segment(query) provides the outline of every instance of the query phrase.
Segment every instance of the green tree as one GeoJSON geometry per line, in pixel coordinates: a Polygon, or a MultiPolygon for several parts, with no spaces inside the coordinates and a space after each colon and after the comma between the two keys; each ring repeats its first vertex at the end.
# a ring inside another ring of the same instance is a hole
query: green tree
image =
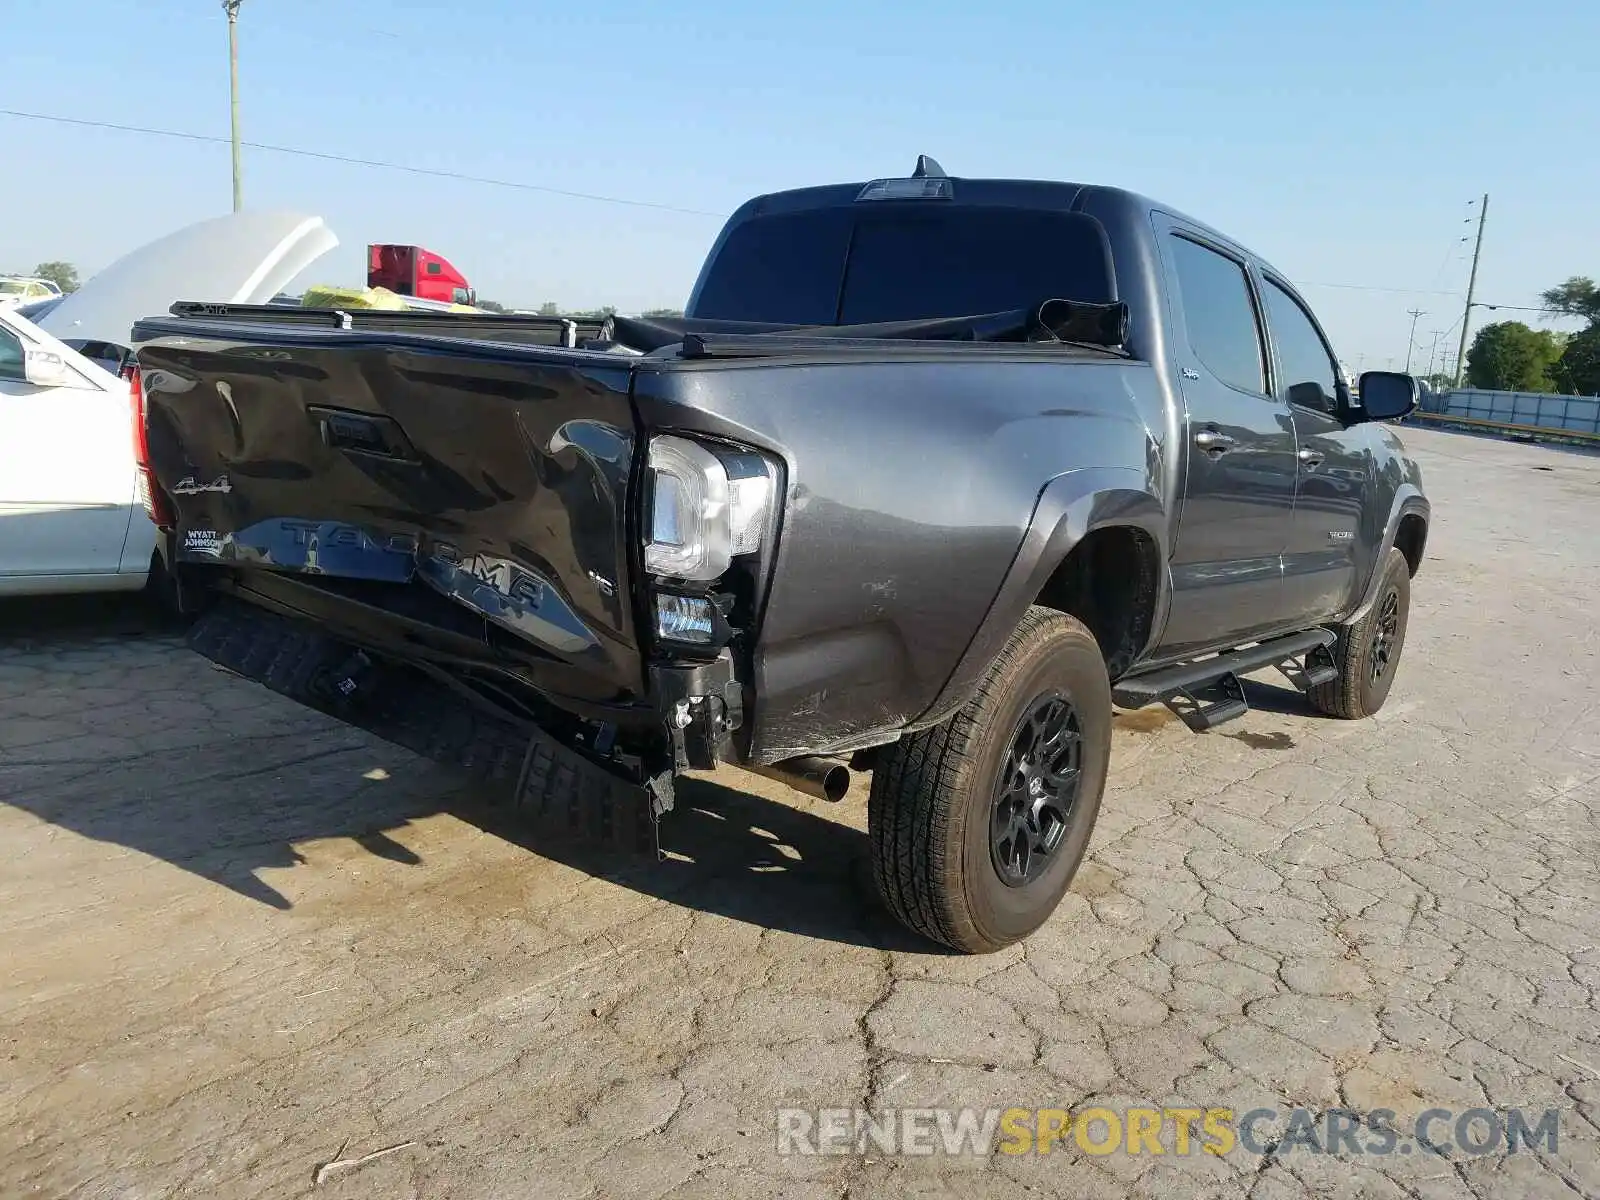
{"type": "Polygon", "coordinates": [[[1596,320],[1586,329],[1568,337],[1560,359],[1552,370],[1554,381],[1561,391],[1581,395],[1600,395],[1600,320],[1596,320]]]}
{"type": "Polygon", "coordinates": [[[509,311],[506,306],[496,301],[483,299],[479,298],[476,302],[476,307],[492,313],[505,313],[509,311]]]}
{"type": "Polygon", "coordinates": [[[76,291],[80,286],[77,272],[73,263],[62,261],[49,261],[39,263],[34,269],[33,275],[52,281],[64,294],[76,291]]]}
{"type": "Polygon", "coordinates": [[[1600,321],[1600,288],[1592,278],[1573,276],[1558,286],[1542,292],[1540,297],[1545,306],[1554,312],[1583,320],[1592,324],[1600,321]]]}
{"type": "Polygon", "coordinates": [[[561,315],[560,305],[556,302],[552,301],[546,301],[541,304],[537,311],[537,315],[544,316],[557,316],[561,315]]]}
{"type": "Polygon", "coordinates": [[[1551,331],[1534,330],[1522,322],[1506,321],[1487,325],[1480,329],[1469,350],[1466,377],[1471,387],[1484,389],[1532,392],[1549,392],[1555,387],[1550,372],[1561,352],[1551,331]]]}
{"type": "Polygon", "coordinates": [[[645,310],[641,315],[646,318],[682,318],[685,312],[681,309],[668,307],[645,310]]]}

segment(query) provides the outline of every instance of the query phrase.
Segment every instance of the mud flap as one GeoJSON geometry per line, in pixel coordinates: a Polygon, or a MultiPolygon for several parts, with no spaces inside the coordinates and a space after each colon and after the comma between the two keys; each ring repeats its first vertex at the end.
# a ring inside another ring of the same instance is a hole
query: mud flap
{"type": "Polygon", "coordinates": [[[382,664],[311,626],[238,601],[223,600],[208,610],[190,627],[188,645],[219,666],[296,701],[430,759],[462,771],[487,788],[490,799],[513,798],[535,827],[558,837],[575,838],[631,853],[659,857],[658,820],[672,806],[671,776],[637,785],[564,745],[530,723],[499,716],[476,706],[445,684],[409,669],[382,664]]]}

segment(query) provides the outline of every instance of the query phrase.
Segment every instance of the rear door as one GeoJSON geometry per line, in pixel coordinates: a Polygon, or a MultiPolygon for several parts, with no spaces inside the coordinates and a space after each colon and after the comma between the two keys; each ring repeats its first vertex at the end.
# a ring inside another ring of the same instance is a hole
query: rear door
{"type": "Polygon", "coordinates": [[[1348,428],[1338,419],[1341,386],[1335,356],[1311,314],[1288,284],[1263,272],[1261,291],[1277,362],[1277,395],[1289,406],[1297,437],[1297,481],[1294,517],[1284,558],[1285,600],[1290,616],[1310,625],[1345,613],[1357,603],[1357,555],[1364,498],[1370,493],[1373,465],[1365,429],[1360,423],[1348,428]]]}
{"type": "Polygon", "coordinates": [[[0,578],[117,573],[137,498],[126,384],[12,314],[0,314],[0,578]],[[68,382],[52,387],[28,383],[23,362],[30,348],[58,354],[70,365],[68,382]]]}
{"type": "Polygon", "coordinates": [[[1290,535],[1295,491],[1295,431],[1287,405],[1269,392],[1268,362],[1257,298],[1244,258],[1204,233],[1157,214],[1158,237],[1171,304],[1172,354],[1185,402],[1182,507],[1176,546],[1171,558],[1172,594],[1170,613],[1160,645],[1162,655],[1179,656],[1249,639],[1285,624],[1281,558],[1290,535]]]}

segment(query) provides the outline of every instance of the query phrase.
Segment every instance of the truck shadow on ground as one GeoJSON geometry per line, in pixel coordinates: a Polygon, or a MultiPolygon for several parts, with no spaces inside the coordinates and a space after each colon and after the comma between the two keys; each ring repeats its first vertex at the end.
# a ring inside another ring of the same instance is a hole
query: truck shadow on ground
{"type": "MultiPolygon", "coordinates": [[[[324,759],[267,768],[261,780],[183,776],[184,759],[166,764],[167,780],[160,793],[98,774],[27,782],[26,769],[0,761],[0,799],[64,830],[154,857],[277,911],[290,911],[302,880],[261,875],[282,868],[327,873],[296,847],[344,838],[377,858],[427,872],[431,864],[405,844],[404,830],[414,822],[444,813],[541,857],[648,896],[764,928],[877,949],[938,953],[941,948],[902,929],[881,906],[872,882],[867,837],[861,831],[780,802],[700,779],[681,781],[676,808],[661,823],[663,861],[551,833],[532,824],[515,805],[456,778],[441,778],[438,790],[381,790],[363,782],[359,768],[366,761],[337,750],[324,759]]],[[[396,904],[415,904],[418,895],[391,880],[363,886],[396,888],[396,904]]],[[[322,891],[328,879],[305,879],[304,885],[322,891]]],[[[529,859],[528,870],[536,873],[544,864],[529,859]]],[[[205,761],[206,749],[186,756],[205,761]]]]}
{"type": "MultiPolygon", "coordinates": [[[[135,733],[132,723],[150,702],[135,700],[104,708],[104,683],[72,655],[109,646],[133,673],[154,672],[167,695],[193,694],[199,704],[211,689],[256,688],[213,669],[173,643],[168,623],[124,599],[73,602],[47,619],[0,623],[0,660],[26,666],[20,690],[0,679],[0,705],[28,721],[61,723],[60,737],[8,745],[0,735],[0,802],[94,841],[138,851],[281,912],[294,906],[290,897],[346,886],[303,845],[344,838],[377,858],[427,872],[425,841],[404,835],[410,824],[444,813],[548,859],[645,895],[749,924],[826,940],[887,949],[938,952],[940,948],[903,930],[880,905],[871,876],[868,839],[860,829],[809,810],[800,796],[777,801],[701,776],[680,781],[676,807],[661,824],[665,861],[553,835],[484,786],[286,701],[262,697],[266,714],[241,725],[227,722],[135,733]]],[[[396,903],[415,900],[412,884],[391,879],[356,886],[397,888],[396,903]]],[[[841,809],[864,803],[865,777],[841,809]]],[[[544,867],[530,857],[528,871],[544,867]]]]}
{"type": "MultiPolygon", "coordinates": [[[[448,811],[491,834],[597,878],[689,908],[766,928],[825,940],[887,950],[942,953],[944,949],[903,929],[882,907],[872,877],[868,836],[858,829],[807,810],[704,778],[683,778],[678,782],[676,806],[660,823],[661,848],[667,856],[659,862],[647,854],[628,854],[580,840],[552,835],[528,822],[513,805],[473,797],[453,804],[448,811]]],[[[841,807],[864,803],[865,779],[858,779],[856,789],[841,807]]]]}

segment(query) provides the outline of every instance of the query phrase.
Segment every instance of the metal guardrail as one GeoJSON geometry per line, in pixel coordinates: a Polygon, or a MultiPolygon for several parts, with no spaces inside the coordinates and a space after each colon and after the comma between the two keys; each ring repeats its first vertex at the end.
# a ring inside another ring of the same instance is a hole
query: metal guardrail
{"type": "Polygon", "coordinates": [[[1453,415],[1432,413],[1418,410],[1411,417],[1425,423],[1471,428],[1480,428],[1490,432],[1519,434],[1539,438],[1580,441],[1585,444],[1600,446],[1600,433],[1507,423],[1453,415]]]}
{"type": "Polygon", "coordinates": [[[1468,389],[1458,389],[1425,396],[1418,415],[1514,429],[1520,432],[1547,433],[1584,438],[1600,438],[1600,397],[1592,397],[1468,389]]]}

